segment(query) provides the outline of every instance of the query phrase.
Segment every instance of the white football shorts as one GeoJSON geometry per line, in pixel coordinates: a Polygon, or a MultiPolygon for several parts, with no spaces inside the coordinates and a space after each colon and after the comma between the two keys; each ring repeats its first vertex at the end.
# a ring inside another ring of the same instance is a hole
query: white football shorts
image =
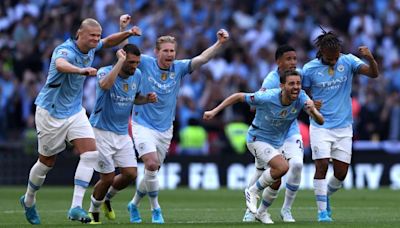
{"type": "Polygon", "coordinates": [[[253,142],[247,142],[247,146],[249,150],[253,155],[255,158],[255,165],[257,169],[266,169],[269,167],[268,164],[271,159],[278,155],[282,155],[282,148],[278,149],[275,148],[268,143],[259,141],[255,141],[253,142]]]}
{"type": "Polygon", "coordinates": [[[59,153],[63,151],[66,147],[65,140],[71,141],[78,138],[95,138],[92,127],[86,115],[86,111],[84,108],[79,112],[72,116],[65,119],[59,119],[52,117],[48,111],[42,108],[37,106],[36,110],[35,119],[36,126],[38,138],[38,149],[39,153],[45,156],[51,156],[59,153]]]}
{"type": "Polygon", "coordinates": [[[109,131],[102,130],[97,128],[93,128],[94,133],[96,138],[96,145],[99,152],[99,158],[98,163],[95,168],[97,172],[105,174],[114,172],[116,167],[124,168],[131,167],[137,167],[137,160],[133,146],[132,138],[128,135],[119,135],[113,132],[109,131]]]}
{"type": "Polygon", "coordinates": [[[138,150],[139,158],[148,153],[153,152],[157,152],[158,157],[161,165],[165,159],[169,149],[170,143],[172,139],[173,133],[173,127],[164,132],[162,132],[145,127],[133,121],[132,122],[132,135],[136,150],[138,150]]]}
{"type": "Polygon", "coordinates": [[[282,148],[282,152],[284,156],[287,160],[294,158],[295,158],[300,161],[303,161],[304,153],[304,149],[303,144],[302,137],[300,134],[296,134],[285,140],[283,145],[282,148]]]}
{"type": "Polygon", "coordinates": [[[350,165],[352,153],[352,140],[353,132],[351,124],[349,127],[334,129],[328,129],[316,127],[312,125],[310,127],[310,142],[312,150],[312,160],[330,158],[344,162],[350,165]]]}

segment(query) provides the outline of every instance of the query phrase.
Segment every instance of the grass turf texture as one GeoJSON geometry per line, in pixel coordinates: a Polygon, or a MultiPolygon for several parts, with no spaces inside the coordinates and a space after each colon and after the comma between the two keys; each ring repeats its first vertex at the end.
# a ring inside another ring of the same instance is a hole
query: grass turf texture
{"type": "MultiPolygon", "coordinates": [[[[147,227],[154,227],[158,226],[167,227],[260,227],[265,225],[258,222],[254,223],[241,223],[245,208],[245,203],[242,191],[234,191],[224,189],[213,191],[181,189],[173,190],[162,190],[159,195],[164,217],[166,224],[160,225],[151,225],[151,215],[147,196],[141,201],[140,210],[143,222],[139,225],[129,224],[129,216],[126,208],[128,201],[132,198],[134,191],[133,186],[120,192],[113,200],[112,204],[117,216],[116,220],[109,221],[101,214],[102,227],[130,227],[134,226],[147,227]]],[[[394,227],[399,226],[400,222],[399,196],[400,192],[388,189],[370,190],[346,190],[342,189],[332,197],[331,202],[334,222],[329,224],[323,224],[316,222],[316,209],[313,191],[307,190],[299,191],[292,212],[296,220],[294,224],[283,223],[278,215],[283,201],[285,191],[281,190],[278,198],[269,210],[274,221],[274,227],[361,227],[394,227]]],[[[37,196],[37,207],[41,217],[42,227],[80,227],[92,225],[69,221],[67,217],[67,211],[70,206],[73,187],[59,187],[43,186],[37,196]]],[[[25,219],[23,210],[18,201],[19,197],[25,192],[25,187],[9,187],[1,186],[0,191],[0,227],[27,227],[31,226],[25,219]]],[[[89,197],[93,189],[89,189],[84,200],[84,208],[89,209],[89,197]]]]}

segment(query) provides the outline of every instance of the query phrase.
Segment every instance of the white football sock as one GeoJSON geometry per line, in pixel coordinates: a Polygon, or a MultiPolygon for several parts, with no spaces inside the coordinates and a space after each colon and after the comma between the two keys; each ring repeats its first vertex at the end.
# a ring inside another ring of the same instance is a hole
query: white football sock
{"type": "Polygon", "coordinates": [[[314,179],[313,182],[314,188],[314,192],[316,197],[316,201],[318,210],[318,212],[325,211],[327,208],[327,184],[325,179],[314,179]]]}
{"type": "Polygon", "coordinates": [[[96,200],[92,194],[91,196],[91,201],[90,205],[89,212],[95,212],[99,213],[100,212],[100,208],[103,202],[104,202],[104,198],[103,200],[96,200]]]}
{"type": "Polygon", "coordinates": [[[329,180],[328,185],[327,191],[328,189],[328,196],[330,196],[334,193],[339,189],[343,186],[342,185],[343,181],[338,180],[333,174],[332,176],[329,180]]]}
{"type": "Polygon", "coordinates": [[[151,205],[151,208],[152,210],[160,207],[158,202],[159,182],[157,175],[158,171],[159,170],[153,171],[145,170],[145,174],[143,179],[145,180],[147,193],[148,193],[151,205]]]}
{"type": "Polygon", "coordinates": [[[82,203],[86,190],[89,185],[92,178],[94,172],[94,168],[98,159],[98,151],[87,151],[89,152],[85,152],[80,155],[80,160],[76,169],[74,180],[74,190],[71,208],[80,207],[82,207],[82,203]]]}
{"type": "Polygon", "coordinates": [[[43,184],[45,180],[47,174],[52,168],[45,165],[38,160],[37,161],[32,167],[30,171],[28,184],[24,202],[27,207],[31,207],[35,204],[36,200],[36,193],[40,188],[43,184]]]}
{"type": "Polygon", "coordinates": [[[295,199],[301,180],[301,174],[303,165],[303,161],[300,159],[293,158],[289,160],[289,170],[287,175],[288,175],[286,182],[286,187],[284,203],[282,207],[285,208],[291,208],[295,199]]]}
{"type": "Polygon", "coordinates": [[[109,187],[111,188],[109,188],[107,193],[105,197],[105,200],[110,200],[120,191],[116,189],[112,186],[109,187]]]}
{"type": "Polygon", "coordinates": [[[142,179],[139,183],[137,187],[137,189],[133,198],[131,202],[133,204],[137,206],[138,206],[142,198],[147,194],[146,185],[144,178],[142,178],[142,179]]]}
{"type": "Polygon", "coordinates": [[[257,211],[258,214],[261,214],[266,211],[268,207],[270,207],[275,199],[277,198],[278,194],[279,191],[271,188],[269,187],[268,187],[264,189],[262,196],[262,201],[257,211]]]}

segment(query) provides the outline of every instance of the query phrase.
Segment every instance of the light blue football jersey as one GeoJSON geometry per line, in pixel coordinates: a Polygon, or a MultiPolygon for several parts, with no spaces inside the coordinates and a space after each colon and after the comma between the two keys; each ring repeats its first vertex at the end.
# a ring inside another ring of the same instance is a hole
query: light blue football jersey
{"type": "Polygon", "coordinates": [[[320,112],[324,117],[325,121],[323,125],[318,125],[313,119],[310,123],[316,126],[329,129],[343,128],[351,125],[353,121],[352,116],[351,94],[353,77],[357,72],[359,68],[364,62],[357,57],[351,54],[341,54],[334,67],[333,76],[328,73],[329,66],[324,64],[318,59],[312,60],[303,66],[303,88],[310,88],[313,100],[322,100],[322,106],[320,112]]]}
{"type": "Polygon", "coordinates": [[[179,60],[175,60],[167,71],[159,68],[156,58],[146,55],[141,55],[141,62],[138,68],[141,70],[143,78],[142,83],[142,93],[146,94],[150,92],[155,92],[158,97],[158,102],[140,106],[136,106],[133,115],[133,120],[138,123],[146,127],[163,132],[170,128],[175,118],[175,114],[177,98],[182,78],[190,72],[191,59],[179,60]]]}
{"type": "MultiPolygon", "coordinates": [[[[277,88],[280,88],[280,77],[277,69],[273,71],[271,71],[265,78],[262,85],[261,90],[265,90],[277,88]]],[[[299,127],[298,122],[296,119],[292,124],[287,135],[287,138],[289,138],[294,135],[300,135],[300,131],[299,127]]],[[[295,70],[301,74],[301,69],[296,68],[298,69],[295,70]]]]}
{"type": "Polygon", "coordinates": [[[113,132],[120,135],[124,135],[128,134],[128,128],[129,118],[133,107],[136,94],[140,93],[140,88],[142,76],[140,70],[136,69],[135,74],[125,79],[118,76],[115,81],[113,86],[108,90],[101,89],[99,82],[103,78],[111,71],[113,66],[108,66],[106,67],[100,68],[97,74],[96,93],[96,101],[94,109],[89,119],[92,126],[104,130],[113,132]]]}
{"type": "Polygon", "coordinates": [[[281,94],[281,89],[272,89],[264,91],[259,91],[255,93],[249,93],[244,96],[247,103],[255,107],[256,107],[256,115],[248,132],[247,139],[248,142],[257,141],[267,142],[275,148],[280,148],[283,144],[287,136],[290,127],[298,116],[306,101],[310,99],[306,93],[301,89],[298,99],[287,106],[282,105],[280,100],[281,94]]]}
{"type": "Polygon", "coordinates": [[[82,108],[83,87],[86,76],[78,74],[72,74],[62,73],[57,71],[55,61],[59,58],[63,58],[73,65],[81,68],[90,67],[93,61],[95,52],[96,51],[102,48],[103,44],[101,40],[96,48],[92,49],[86,54],[80,52],[74,40],[70,39],[56,47],[52,54],[47,80],[36,99],[35,104],[40,107],[47,110],[51,116],[60,119],[65,119],[79,112],[82,108]]]}

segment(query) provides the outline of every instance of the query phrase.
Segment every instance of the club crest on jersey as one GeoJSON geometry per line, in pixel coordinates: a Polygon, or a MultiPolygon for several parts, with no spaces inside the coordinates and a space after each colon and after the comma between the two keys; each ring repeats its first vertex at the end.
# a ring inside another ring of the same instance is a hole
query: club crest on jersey
{"type": "Polygon", "coordinates": [[[344,65],[340,64],[337,68],[338,72],[343,72],[344,70],[344,65]]]}
{"type": "Polygon", "coordinates": [[[123,89],[126,93],[127,91],[128,93],[129,87],[127,83],[124,83],[123,85],[123,89]]]}
{"type": "Polygon", "coordinates": [[[161,76],[161,78],[164,82],[167,78],[167,73],[162,73],[161,76]]]}
{"type": "Polygon", "coordinates": [[[291,110],[291,113],[296,113],[297,111],[297,109],[293,107],[291,110]]]}
{"type": "Polygon", "coordinates": [[[132,83],[132,87],[131,85],[132,89],[132,90],[136,90],[136,86],[137,87],[135,83],[132,83]]]}
{"type": "Polygon", "coordinates": [[[287,110],[282,110],[279,115],[279,116],[284,118],[284,116],[285,118],[287,114],[287,110]]]}
{"type": "Polygon", "coordinates": [[[89,58],[84,58],[83,60],[83,64],[86,65],[90,64],[89,63],[89,58]]]}
{"type": "Polygon", "coordinates": [[[170,79],[174,79],[175,77],[175,73],[173,72],[172,71],[169,75],[170,79]]]}

